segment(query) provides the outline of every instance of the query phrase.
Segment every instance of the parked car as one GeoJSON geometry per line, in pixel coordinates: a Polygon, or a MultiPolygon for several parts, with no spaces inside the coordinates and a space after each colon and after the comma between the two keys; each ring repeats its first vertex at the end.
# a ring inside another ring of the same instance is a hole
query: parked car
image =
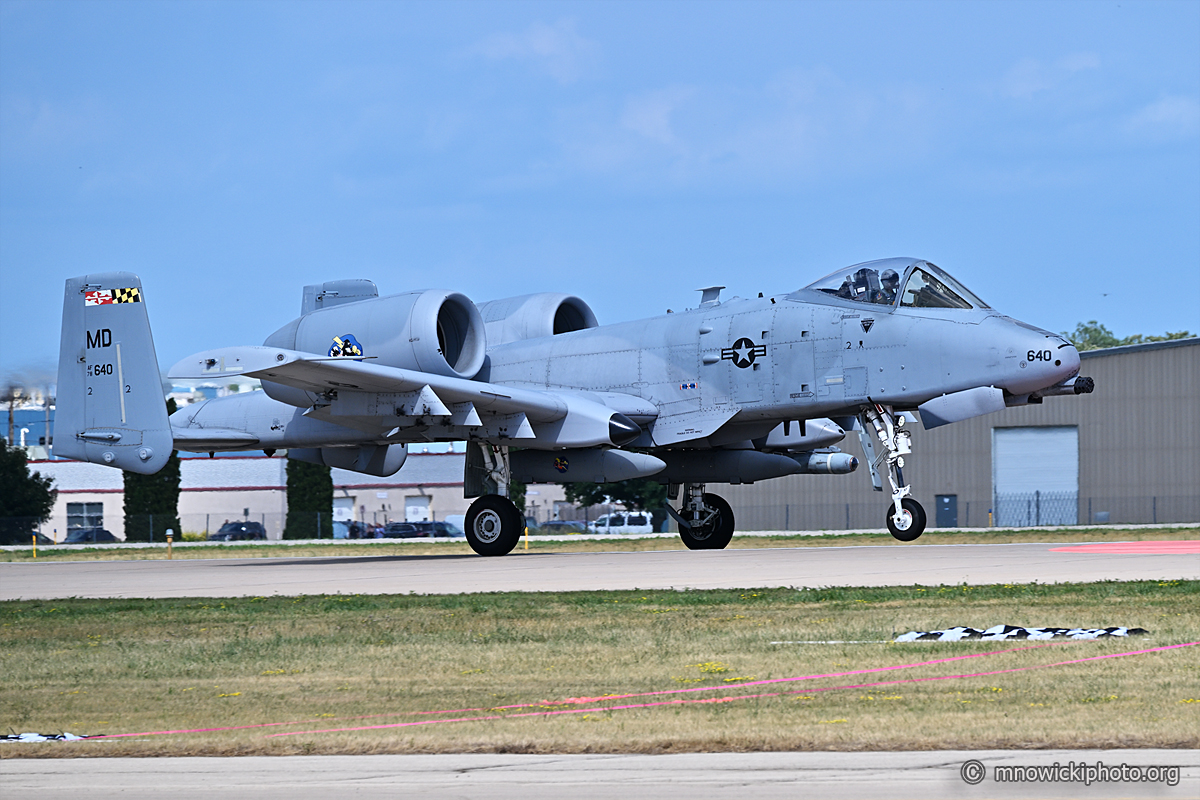
{"type": "Polygon", "coordinates": [[[239,521],[237,522],[227,522],[217,531],[208,536],[208,541],[230,541],[263,540],[267,538],[264,526],[260,522],[248,521],[239,521]]]}
{"type": "Polygon", "coordinates": [[[585,523],[581,521],[569,521],[553,520],[540,524],[537,529],[539,533],[543,534],[562,535],[581,534],[587,532],[587,527],[585,523]]]}
{"type": "Polygon", "coordinates": [[[587,526],[590,531],[596,533],[626,534],[647,533],[653,532],[651,514],[647,512],[616,512],[601,516],[587,526]]]}
{"type": "Polygon", "coordinates": [[[465,533],[456,526],[450,523],[442,521],[424,521],[420,522],[409,523],[416,526],[418,530],[434,537],[465,537],[465,533]]]}
{"type": "Polygon", "coordinates": [[[414,523],[402,522],[390,522],[383,528],[382,538],[419,538],[429,536],[429,532],[419,530],[414,523]]]}
{"type": "Polygon", "coordinates": [[[111,543],[115,543],[121,541],[105,529],[99,528],[88,528],[86,529],[77,529],[69,532],[63,544],[111,543]]]}
{"type": "Polygon", "coordinates": [[[25,531],[5,534],[0,534],[0,546],[25,545],[32,545],[36,538],[36,545],[51,545],[55,543],[52,539],[42,534],[31,531],[25,531]]]}

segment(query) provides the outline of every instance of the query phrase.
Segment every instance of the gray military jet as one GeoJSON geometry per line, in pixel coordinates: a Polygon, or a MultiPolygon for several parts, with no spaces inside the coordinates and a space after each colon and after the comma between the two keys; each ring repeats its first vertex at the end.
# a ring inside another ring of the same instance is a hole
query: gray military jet
{"type": "Polygon", "coordinates": [[[769,297],[720,300],[720,287],[706,288],[697,309],[602,327],[587,304],[573,295],[542,293],[476,304],[454,291],[426,290],[381,297],[370,280],[345,280],[304,287],[300,316],[270,335],[262,346],[231,347],[197,353],[172,367],[171,378],[258,378],[264,391],[206,400],[167,417],[141,282],[131,273],[91,274],[66,281],[55,437],[55,454],[148,474],[161,469],[172,449],[199,452],[287,449],[287,457],[385,477],[401,469],[409,443],[467,441],[465,495],[474,499],[466,518],[468,542],[481,555],[503,555],[516,545],[525,522],[507,496],[510,479],[534,482],[615,481],[646,476],[667,484],[681,538],[690,549],[724,549],[734,532],[734,513],[724,498],[705,491],[706,483],[745,483],[801,473],[845,474],[855,470],[859,460],[832,447],[849,430],[857,430],[875,491],[891,485],[885,524],[896,538],[911,542],[925,529],[925,513],[903,478],[904,459],[912,452],[910,421],[931,428],[1055,396],[1091,392],[1092,379],[1079,377],[1080,357],[1068,340],[996,312],[947,273],[922,259],[894,258],[853,265],[799,290],[769,297]]]}

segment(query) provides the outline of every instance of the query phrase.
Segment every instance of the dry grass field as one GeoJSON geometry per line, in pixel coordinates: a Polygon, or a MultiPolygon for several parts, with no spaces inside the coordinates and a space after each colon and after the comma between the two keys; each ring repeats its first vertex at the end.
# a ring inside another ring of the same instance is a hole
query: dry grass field
{"type": "Polygon", "coordinates": [[[0,730],[110,736],[72,743],[0,744],[0,757],[459,752],[634,752],[1095,747],[1200,747],[1200,645],[1110,658],[1096,658],[1200,641],[1200,581],[857,589],[293,597],[163,600],[77,600],[0,602],[0,730]],[[896,632],[1003,623],[1030,626],[1143,627],[1148,636],[1088,642],[888,643],[896,632]]]}
{"type": "MultiPolygon", "coordinates": [[[[885,531],[874,533],[816,535],[734,536],[728,549],[763,548],[786,546],[841,546],[866,545],[907,547],[943,544],[978,544],[1044,542],[1066,543],[1103,541],[1188,540],[1200,539],[1200,527],[1174,528],[1099,528],[994,530],[978,529],[944,532],[930,529],[913,543],[898,542],[885,531]]],[[[471,554],[464,539],[410,539],[398,540],[339,541],[282,543],[194,544],[173,547],[171,555],[176,559],[384,556],[388,555],[471,554]]],[[[508,557],[519,556],[524,553],[553,553],[681,550],[683,546],[678,537],[654,538],[613,537],[587,540],[550,540],[530,535],[527,548],[524,539],[508,557]]],[[[86,547],[64,546],[38,548],[36,558],[66,561],[133,560],[155,560],[168,558],[165,545],[143,546],[86,547]]],[[[0,562],[24,561],[34,558],[32,548],[0,550],[0,562]]]]}

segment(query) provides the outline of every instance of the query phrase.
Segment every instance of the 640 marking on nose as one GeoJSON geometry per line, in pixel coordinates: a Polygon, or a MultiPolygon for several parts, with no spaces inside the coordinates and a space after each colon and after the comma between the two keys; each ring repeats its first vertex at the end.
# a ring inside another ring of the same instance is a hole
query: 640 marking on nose
{"type": "Polygon", "coordinates": [[[1052,351],[1048,350],[1037,351],[1029,349],[1026,360],[1030,362],[1037,361],[1049,361],[1053,360],[1053,356],[1052,351]]]}

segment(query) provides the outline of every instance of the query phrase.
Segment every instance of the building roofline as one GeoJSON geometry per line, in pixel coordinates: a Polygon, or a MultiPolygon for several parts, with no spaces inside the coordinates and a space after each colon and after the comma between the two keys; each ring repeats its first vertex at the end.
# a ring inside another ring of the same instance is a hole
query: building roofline
{"type": "Polygon", "coordinates": [[[1161,349],[1168,349],[1177,347],[1194,346],[1200,344],[1200,337],[1193,336],[1189,338],[1165,341],[1143,343],[1114,347],[1090,350],[1079,352],[1081,360],[1099,357],[1119,355],[1161,349]]]}

